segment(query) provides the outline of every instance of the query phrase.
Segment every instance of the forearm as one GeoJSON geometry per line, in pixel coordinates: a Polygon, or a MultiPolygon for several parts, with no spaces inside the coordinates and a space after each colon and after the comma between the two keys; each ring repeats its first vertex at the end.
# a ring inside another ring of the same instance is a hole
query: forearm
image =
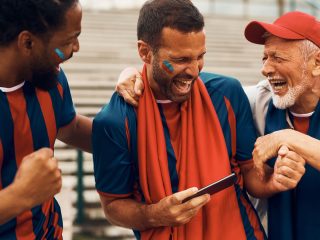
{"type": "Polygon", "coordinates": [[[67,126],[60,129],[58,133],[58,139],[67,144],[80,149],[87,152],[92,152],[92,145],[91,141],[92,129],[92,119],[77,114],[74,120],[67,126]]]}
{"type": "Polygon", "coordinates": [[[15,187],[12,183],[11,185],[10,185],[6,188],[0,191],[0,200],[1,198],[0,205],[0,225],[5,223],[9,221],[28,209],[28,201],[23,197],[15,187]]]}
{"type": "Polygon", "coordinates": [[[292,130],[287,130],[290,131],[290,135],[283,140],[282,144],[288,146],[288,148],[295,152],[305,159],[307,163],[318,170],[320,170],[320,142],[319,140],[302,133],[292,130]]]}
{"type": "Polygon", "coordinates": [[[108,221],[112,224],[127,228],[135,229],[136,230],[142,231],[159,226],[156,221],[153,217],[152,210],[153,206],[139,203],[132,199],[118,199],[107,203],[102,200],[102,204],[104,212],[108,221]]]}

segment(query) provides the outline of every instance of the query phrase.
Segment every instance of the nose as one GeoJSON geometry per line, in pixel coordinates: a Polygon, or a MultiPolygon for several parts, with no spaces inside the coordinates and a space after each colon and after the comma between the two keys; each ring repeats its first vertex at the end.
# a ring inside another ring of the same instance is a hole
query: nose
{"type": "Polygon", "coordinates": [[[275,72],[275,68],[274,66],[268,58],[263,64],[261,71],[262,74],[267,77],[268,76],[274,75],[272,74],[275,72]]]}
{"type": "Polygon", "coordinates": [[[80,46],[78,38],[73,45],[72,48],[73,52],[78,52],[80,50],[80,46]]]}
{"type": "Polygon", "coordinates": [[[194,78],[197,78],[201,69],[201,66],[198,60],[194,60],[191,62],[190,63],[187,68],[186,73],[194,78]]]}

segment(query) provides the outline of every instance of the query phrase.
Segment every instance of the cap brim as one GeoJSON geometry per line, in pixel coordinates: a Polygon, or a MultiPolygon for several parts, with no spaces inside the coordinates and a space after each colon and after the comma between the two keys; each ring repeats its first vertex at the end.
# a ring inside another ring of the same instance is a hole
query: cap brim
{"type": "Polygon", "coordinates": [[[296,40],[305,39],[305,37],[290,30],[286,28],[282,27],[278,25],[265,23],[264,22],[252,21],[247,25],[245,29],[245,33],[244,33],[247,40],[253,43],[260,44],[264,44],[266,39],[262,36],[267,32],[268,32],[273,35],[284,39],[296,40]]]}

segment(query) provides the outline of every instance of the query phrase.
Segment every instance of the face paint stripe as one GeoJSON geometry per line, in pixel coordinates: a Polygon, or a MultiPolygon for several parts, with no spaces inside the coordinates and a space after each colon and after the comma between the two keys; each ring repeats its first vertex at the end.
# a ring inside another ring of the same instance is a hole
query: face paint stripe
{"type": "Polygon", "coordinates": [[[57,48],[54,50],[58,57],[62,60],[64,60],[65,59],[65,55],[64,54],[60,49],[57,48]]]}
{"type": "Polygon", "coordinates": [[[165,59],[162,63],[162,66],[165,71],[169,73],[171,73],[175,70],[174,69],[170,62],[166,60],[165,59]]]}

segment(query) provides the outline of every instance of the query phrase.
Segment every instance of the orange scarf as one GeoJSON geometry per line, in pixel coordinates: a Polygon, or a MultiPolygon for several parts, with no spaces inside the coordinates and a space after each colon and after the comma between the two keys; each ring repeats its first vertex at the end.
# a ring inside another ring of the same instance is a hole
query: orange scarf
{"type": "MultiPolygon", "coordinates": [[[[225,142],[221,127],[210,97],[201,79],[197,79],[193,86],[190,98],[181,105],[181,144],[182,148],[181,157],[177,161],[176,167],[179,179],[179,191],[195,186],[200,188],[230,174],[231,170],[225,142]]],[[[148,81],[146,66],[144,67],[142,76],[145,88],[143,95],[140,99],[137,111],[138,125],[138,152],[140,184],[147,204],[157,203],[163,198],[172,194],[164,132],[159,110],[148,81]]],[[[173,240],[196,239],[225,240],[246,239],[234,188],[232,187],[213,195],[209,203],[203,208],[198,213],[189,223],[179,227],[162,227],[141,232],[142,240],[151,239],[169,240],[171,235],[173,240]]]]}

